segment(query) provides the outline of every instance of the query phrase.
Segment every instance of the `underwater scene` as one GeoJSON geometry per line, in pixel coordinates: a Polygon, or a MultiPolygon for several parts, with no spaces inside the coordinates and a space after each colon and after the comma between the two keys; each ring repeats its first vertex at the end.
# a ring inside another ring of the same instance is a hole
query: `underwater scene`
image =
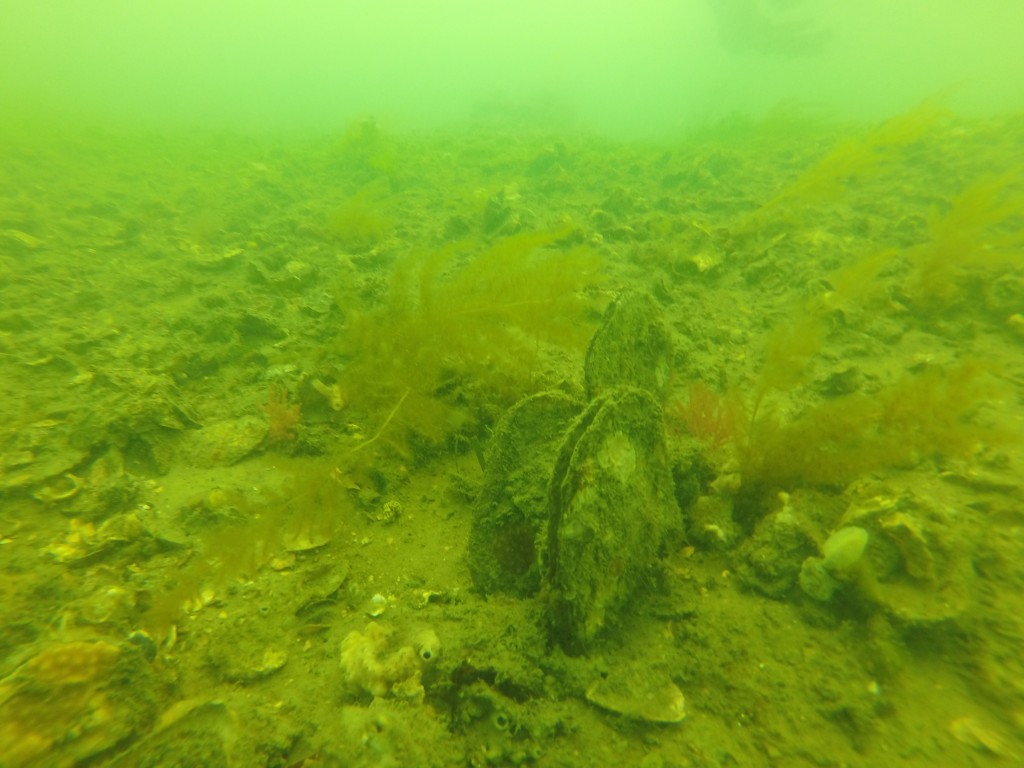
{"type": "Polygon", "coordinates": [[[258,25],[177,4],[153,3],[183,39],[118,1],[83,22],[81,9],[0,11],[6,80],[0,152],[0,767],[636,766],[668,768],[1018,765],[1024,761],[1024,108],[997,89],[1024,92],[1020,58],[1005,62],[987,97],[929,59],[929,78],[893,76],[889,97],[857,102],[854,76],[831,105],[811,78],[848,39],[833,4],[811,0],[612,4],[383,3],[380,10],[305,0],[279,31],[280,78],[253,84],[245,73],[267,54],[247,48],[278,18],[275,3],[255,3],[258,25]],[[301,90],[299,75],[356,76],[297,54],[347,13],[371,69],[409,42],[388,73],[366,76],[392,96],[342,90],[339,104],[301,90]],[[514,88],[480,90],[474,72],[458,75],[452,18],[518,44],[536,34],[537,60],[514,88]],[[712,36],[692,56],[731,71],[764,63],[756,88],[723,96],[703,69],[661,71],[667,59],[640,56],[645,34],[668,52],[681,11],[712,36]],[[623,19],[638,78],[653,66],[664,88],[568,75],[597,40],[618,56],[614,19],[623,19]],[[421,120],[408,81],[421,65],[441,76],[438,111],[421,120]],[[560,40],[575,44],[559,67],[564,100],[545,78],[560,40]],[[442,64],[416,55],[443,26],[442,64]],[[163,71],[142,53],[153,38],[164,41],[163,71]],[[123,34],[140,68],[115,66],[123,34]]]}

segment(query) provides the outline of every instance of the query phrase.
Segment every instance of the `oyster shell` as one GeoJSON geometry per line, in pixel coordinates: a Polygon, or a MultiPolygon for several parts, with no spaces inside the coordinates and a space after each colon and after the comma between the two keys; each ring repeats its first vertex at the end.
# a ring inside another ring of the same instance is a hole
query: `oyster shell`
{"type": "Polygon", "coordinates": [[[645,583],[649,583],[668,539],[682,528],[682,516],[675,500],[673,483],[668,465],[661,411],[652,395],[636,388],[622,387],[594,400],[572,427],[555,466],[550,497],[550,518],[546,548],[543,554],[544,578],[552,603],[551,628],[556,639],[570,652],[582,651],[608,624],[613,623],[645,583]]]}
{"type": "Polygon", "coordinates": [[[642,665],[617,666],[588,686],[585,696],[589,702],[603,709],[631,719],[654,723],[679,723],[686,717],[684,694],[667,675],[661,674],[642,665]]]}
{"type": "Polygon", "coordinates": [[[608,307],[602,324],[593,337],[588,348],[585,366],[585,376],[588,395],[593,397],[620,386],[633,386],[654,393],[662,391],[670,379],[673,348],[670,334],[656,301],[647,293],[625,292],[608,307]]]}
{"type": "Polygon", "coordinates": [[[484,593],[502,592],[520,596],[535,595],[540,587],[538,552],[545,540],[548,522],[548,496],[552,470],[569,426],[583,408],[579,402],[560,392],[543,392],[524,399],[512,407],[498,423],[486,455],[483,485],[477,501],[468,550],[468,561],[475,588],[484,593]]]}

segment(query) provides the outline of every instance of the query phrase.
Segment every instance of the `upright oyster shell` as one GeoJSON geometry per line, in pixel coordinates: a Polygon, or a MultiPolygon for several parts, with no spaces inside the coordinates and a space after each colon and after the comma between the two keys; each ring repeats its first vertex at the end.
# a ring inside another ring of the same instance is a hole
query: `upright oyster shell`
{"type": "Polygon", "coordinates": [[[646,294],[624,293],[610,308],[588,351],[585,374],[590,401],[586,406],[559,392],[539,393],[516,404],[499,423],[486,458],[484,482],[476,507],[467,560],[477,589],[485,593],[501,591],[527,597],[543,590],[546,601],[545,621],[553,639],[571,653],[581,653],[608,626],[615,623],[645,586],[655,581],[659,560],[669,540],[682,530],[682,516],[676,500],[665,438],[662,411],[655,395],[666,383],[672,350],[671,337],[654,300],[646,294]]]}
{"type": "Polygon", "coordinates": [[[506,413],[496,427],[486,455],[483,485],[476,506],[467,555],[468,563],[475,587],[485,594],[500,592],[524,597],[536,594],[540,587],[538,555],[545,541],[549,515],[548,500],[551,472],[569,426],[583,408],[579,402],[560,392],[543,392],[523,399],[506,413]]]}
{"type": "Polygon", "coordinates": [[[619,615],[642,586],[649,583],[668,539],[681,530],[682,516],[675,501],[660,406],[648,392],[624,386],[595,399],[573,425],[562,449],[553,474],[547,544],[542,557],[545,586],[551,601],[550,622],[553,635],[569,652],[580,652],[619,615]]]}
{"type": "Polygon", "coordinates": [[[595,397],[621,386],[633,386],[655,394],[662,391],[670,379],[673,349],[670,333],[656,302],[648,293],[626,291],[607,308],[602,324],[592,338],[586,355],[585,374],[588,396],[595,397]]]}

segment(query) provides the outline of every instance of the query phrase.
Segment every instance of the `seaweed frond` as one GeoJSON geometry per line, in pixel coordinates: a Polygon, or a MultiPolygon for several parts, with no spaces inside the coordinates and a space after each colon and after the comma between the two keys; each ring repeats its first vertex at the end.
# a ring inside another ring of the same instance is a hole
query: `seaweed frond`
{"type": "Polygon", "coordinates": [[[281,382],[276,382],[271,386],[268,396],[268,401],[262,407],[267,417],[268,429],[266,440],[267,444],[274,444],[290,441],[296,439],[296,430],[301,418],[301,404],[297,402],[292,402],[287,388],[281,382]]]}
{"type": "Polygon", "coordinates": [[[907,253],[912,268],[908,289],[916,303],[923,307],[946,306],[963,293],[962,277],[968,272],[987,271],[1011,265],[1024,266],[1020,248],[1024,243],[1024,193],[1012,187],[1024,178],[1024,174],[1019,169],[995,176],[979,179],[962,190],[950,203],[948,210],[942,216],[934,210],[928,220],[928,241],[907,253]]]}
{"type": "Polygon", "coordinates": [[[386,237],[393,228],[393,222],[385,212],[385,202],[388,190],[386,182],[378,180],[365,185],[332,211],[328,217],[326,229],[329,237],[347,248],[359,250],[371,247],[386,237]]]}
{"type": "Polygon", "coordinates": [[[370,439],[402,444],[412,436],[435,444],[473,418],[472,408],[505,406],[542,386],[545,351],[557,348],[581,351],[592,330],[590,303],[583,290],[598,278],[599,259],[585,247],[558,248],[556,244],[568,234],[565,227],[553,231],[515,235],[479,251],[470,244],[452,245],[438,251],[411,255],[395,264],[386,300],[375,308],[352,315],[340,339],[340,352],[348,361],[341,377],[349,402],[386,430],[370,439]]]}
{"type": "Polygon", "coordinates": [[[859,392],[821,402],[795,418],[786,420],[777,410],[763,413],[751,426],[740,452],[744,483],[768,489],[787,489],[796,486],[845,484],[870,471],[913,466],[924,460],[967,456],[980,442],[1000,442],[1006,438],[997,427],[975,418],[980,406],[993,399],[998,387],[989,370],[975,361],[966,361],[953,366],[908,373],[875,393],[859,392]]]}
{"type": "Polygon", "coordinates": [[[806,381],[810,371],[809,363],[821,350],[831,327],[831,318],[834,313],[863,305],[880,291],[879,274],[895,260],[897,252],[891,249],[883,249],[860,258],[832,274],[827,281],[832,289],[796,306],[787,322],[778,323],[766,339],[763,361],[755,382],[750,416],[752,421],[757,418],[762,402],[773,391],[788,392],[806,381]]]}
{"type": "Polygon", "coordinates": [[[755,228],[797,209],[833,200],[841,196],[851,180],[861,180],[879,174],[898,158],[898,153],[912,143],[921,139],[948,111],[941,106],[939,98],[930,98],[906,113],[889,119],[864,135],[843,140],[777,194],[748,216],[741,229],[755,228]]]}

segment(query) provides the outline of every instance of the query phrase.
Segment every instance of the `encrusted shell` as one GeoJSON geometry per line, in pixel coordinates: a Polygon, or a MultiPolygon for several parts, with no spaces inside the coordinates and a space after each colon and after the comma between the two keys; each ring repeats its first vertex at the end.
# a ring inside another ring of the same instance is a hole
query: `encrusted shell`
{"type": "Polygon", "coordinates": [[[679,688],[666,676],[638,665],[616,666],[606,675],[595,680],[586,690],[586,700],[601,708],[632,719],[655,723],[678,723],[686,717],[685,697],[679,688]]]}
{"type": "Polygon", "coordinates": [[[682,517],[675,500],[667,461],[661,410],[654,398],[645,391],[624,386],[597,398],[571,428],[554,471],[550,502],[550,516],[544,577],[554,603],[551,614],[556,619],[552,629],[555,639],[572,652],[580,651],[620,614],[644,583],[648,583],[667,538],[681,526],[682,517]]]}

